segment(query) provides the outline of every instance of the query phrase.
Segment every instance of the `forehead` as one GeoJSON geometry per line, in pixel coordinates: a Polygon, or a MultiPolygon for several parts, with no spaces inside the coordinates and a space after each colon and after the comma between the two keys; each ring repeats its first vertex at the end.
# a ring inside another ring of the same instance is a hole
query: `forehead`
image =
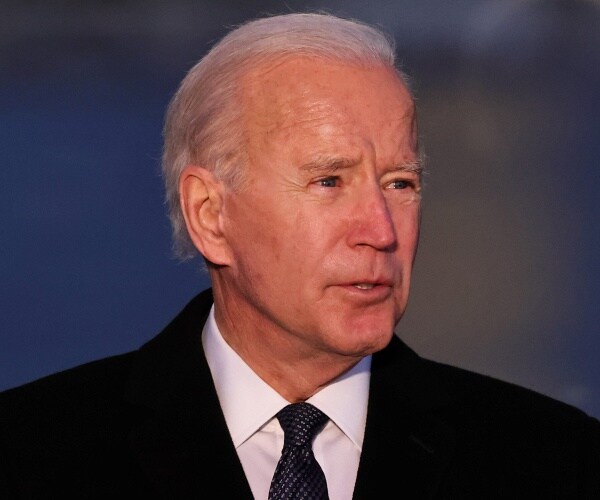
{"type": "Polygon", "coordinates": [[[284,137],[293,134],[318,135],[322,140],[333,134],[336,139],[374,134],[394,134],[398,136],[410,136],[409,140],[416,140],[414,104],[407,88],[393,69],[385,67],[368,67],[305,57],[295,57],[271,64],[261,64],[242,77],[242,103],[245,112],[246,128],[251,140],[271,140],[275,135],[284,137]]]}

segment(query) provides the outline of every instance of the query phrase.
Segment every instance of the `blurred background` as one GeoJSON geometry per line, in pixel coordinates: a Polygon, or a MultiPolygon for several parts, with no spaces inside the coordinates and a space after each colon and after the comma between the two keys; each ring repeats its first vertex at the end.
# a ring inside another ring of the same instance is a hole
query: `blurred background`
{"type": "Polygon", "coordinates": [[[409,307],[396,332],[420,354],[527,386],[600,416],[600,205],[600,2],[589,0],[445,0],[265,1],[3,1],[0,12],[0,390],[94,359],[134,349],[156,334],[208,281],[198,261],[182,264],[174,261],[159,169],[163,112],[183,75],[230,26],[263,14],[322,10],[375,24],[396,36],[399,58],[415,89],[428,171],[423,206],[423,227],[409,307]]]}

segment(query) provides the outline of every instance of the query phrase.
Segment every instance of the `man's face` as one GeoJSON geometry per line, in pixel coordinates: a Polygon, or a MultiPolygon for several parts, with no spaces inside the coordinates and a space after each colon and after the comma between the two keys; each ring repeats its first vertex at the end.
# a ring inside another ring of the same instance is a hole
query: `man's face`
{"type": "Polygon", "coordinates": [[[250,329],[267,343],[280,350],[314,355],[320,353],[360,357],[385,347],[407,304],[411,272],[419,233],[420,181],[418,173],[417,135],[414,105],[409,93],[393,71],[383,68],[368,69],[297,57],[277,65],[260,67],[245,77],[243,101],[247,136],[249,185],[241,192],[226,192],[223,206],[224,226],[234,259],[223,275],[224,288],[235,307],[232,311],[238,319],[238,328],[250,329]]]}

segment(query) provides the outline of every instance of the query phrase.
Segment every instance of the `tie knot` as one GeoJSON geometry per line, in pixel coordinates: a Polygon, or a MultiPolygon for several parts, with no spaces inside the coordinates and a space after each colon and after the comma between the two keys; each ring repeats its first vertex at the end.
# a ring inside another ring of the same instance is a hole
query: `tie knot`
{"type": "Polygon", "coordinates": [[[326,415],[317,408],[309,403],[303,402],[287,405],[276,415],[284,431],[285,437],[285,445],[299,446],[310,445],[314,436],[322,429],[328,419],[326,415]]]}

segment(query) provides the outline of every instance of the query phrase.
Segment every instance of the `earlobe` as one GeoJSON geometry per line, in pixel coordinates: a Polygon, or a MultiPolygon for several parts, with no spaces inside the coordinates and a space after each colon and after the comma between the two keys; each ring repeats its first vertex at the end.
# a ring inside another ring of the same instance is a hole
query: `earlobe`
{"type": "Polygon", "coordinates": [[[223,187],[221,182],[208,170],[200,166],[190,165],[184,168],[179,179],[180,206],[184,217],[188,233],[192,241],[201,254],[209,261],[217,265],[229,265],[229,254],[227,242],[221,229],[222,206],[223,200],[222,191],[223,187]]]}

